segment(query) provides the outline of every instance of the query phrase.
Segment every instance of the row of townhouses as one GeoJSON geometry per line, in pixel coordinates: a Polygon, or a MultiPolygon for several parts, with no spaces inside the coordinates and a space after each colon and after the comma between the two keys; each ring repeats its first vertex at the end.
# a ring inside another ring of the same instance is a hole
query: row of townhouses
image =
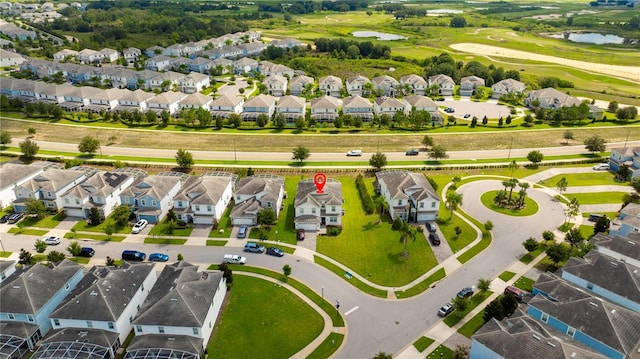
{"type": "MultiPolygon", "coordinates": [[[[119,205],[128,205],[138,220],[143,219],[156,224],[172,209],[181,221],[198,224],[212,224],[219,222],[232,199],[235,203],[230,216],[233,225],[256,225],[258,212],[263,209],[272,209],[279,216],[285,194],[283,177],[272,175],[259,175],[238,179],[236,175],[225,172],[212,172],[199,176],[190,176],[174,172],[167,172],[149,176],[143,171],[125,168],[107,172],[85,167],[63,169],[45,162],[40,162],[30,165],[7,163],[0,167],[0,206],[12,205],[15,211],[25,213],[29,199],[41,200],[50,211],[64,211],[70,217],[88,218],[92,208],[96,208],[103,217],[107,217],[119,205]]],[[[422,173],[399,171],[379,171],[376,176],[376,190],[386,198],[392,219],[398,217],[410,222],[423,222],[436,220],[440,199],[422,173]]],[[[343,211],[342,185],[338,180],[328,179],[323,192],[319,193],[312,180],[303,180],[298,183],[295,199],[295,228],[316,231],[326,226],[341,226],[343,211]]]]}
{"type": "Polygon", "coordinates": [[[500,321],[491,318],[472,338],[470,358],[564,358],[569,359],[592,358],[640,358],[640,234],[636,232],[625,235],[597,233],[590,241],[595,248],[583,258],[573,257],[556,273],[544,272],[533,285],[532,298],[511,316],[500,321]]]}
{"type": "Polygon", "coordinates": [[[0,345],[3,357],[10,358],[26,357],[33,352],[32,358],[79,358],[112,359],[122,352],[121,346],[132,331],[135,335],[126,349],[124,357],[132,359],[153,357],[194,359],[205,358],[204,352],[227,291],[226,282],[221,272],[199,271],[197,266],[181,261],[165,266],[158,276],[153,263],[124,263],[120,267],[94,266],[85,271],[80,265],[66,259],[61,262],[47,266],[39,264],[17,268],[15,261],[0,261],[0,295],[2,299],[0,303],[0,345]]]}

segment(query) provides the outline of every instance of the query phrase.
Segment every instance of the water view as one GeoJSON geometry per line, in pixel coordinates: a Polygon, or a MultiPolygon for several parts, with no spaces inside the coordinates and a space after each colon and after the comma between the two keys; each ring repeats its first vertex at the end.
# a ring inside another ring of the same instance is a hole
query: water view
{"type": "Polygon", "coordinates": [[[389,41],[400,40],[404,40],[408,39],[407,37],[399,35],[394,34],[384,33],[373,31],[355,31],[351,33],[353,34],[353,36],[360,38],[376,37],[378,40],[389,41]]]}
{"type": "Polygon", "coordinates": [[[616,35],[609,34],[593,33],[582,33],[564,32],[566,33],[551,34],[550,37],[558,39],[563,39],[575,42],[581,43],[604,44],[623,44],[625,41],[625,39],[616,35]]]}

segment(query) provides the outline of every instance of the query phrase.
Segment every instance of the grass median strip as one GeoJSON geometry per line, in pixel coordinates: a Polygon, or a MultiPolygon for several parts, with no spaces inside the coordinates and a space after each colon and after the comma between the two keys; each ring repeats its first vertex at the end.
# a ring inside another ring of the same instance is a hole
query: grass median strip
{"type": "Polygon", "coordinates": [[[416,285],[404,291],[396,291],[395,293],[397,298],[406,298],[414,296],[422,293],[432,287],[432,284],[444,278],[446,275],[444,268],[441,268],[422,281],[416,285]]]}
{"type": "Polygon", "coordinates": [[[10,228],[7,233],[16,234],[31,235],[38,236],[42,236],[49,232],[47,230],[27,229],[23,228],[15,227],[14,228],[10,228]]]}
{"type": "Polygon", "coordinates": [[[418,340],[413,343],[413,346],[420,352],[421,352],[428,348],[435,340],[427,337],[421,336],[418,340]]]}
{"type": "Polygon", "coordinates": [[[467,308],[463,311],[455,311],[450,315],[444,318],[443,322],[450,327],[452,327],[465,317],[465,316],[479,305],[494,292],[489,291],[484,292],[480,292],[470,298],[467,304],[467,308]]]}
{"type": "Polygon", "coordinates": [[[185,243],[186,243],[187,239],[179,238],[173,238],[153,237],[147,237],[144,239],[144,243],[149,244],[162,244],[181,245],[185,243]]]}
{"type": "Polygon", "coordinates": [[[504,281],[507,282],[516,275],[515,274],[514,272],[506,271],[505,271],[497,277],[504,281]]]}
{"type": "Polygon", "coordinates": [[[332,263],[318,256],[314,256],[315,263],[324,267],[347,281],[355,287],[370,295],[382,298],[387,298],[387,291],[371,287],[355,277],[351,275],[343,269],[332,263]]]}
{"type": "Polygon", "coordinates": [[[479,312],[473,317],[463,325],[459,328],[458,332],[468,338],[472,338],[470,337],[486,323],[483,318],[484,310],[479,312]]]}
{"type": "Polygon", "coordinates": [[[123,241],[127,237],[121,236],[116,235],[108,236],[105,234],[99,235],[101,234],[97,234],[77,233],[69,232],[64,235],[64,238],[69,239],[88,239],[100,241],[119,242],[123,241]]]}
{"type": "Polygon", "coordinates": [[[344,335],[339,333],[332,332],[306,359],[319,359],[330,358],[338,349],[341,345],[344,339],[344,335]]]}
{"type": "Polygon", "coordinates": [[[228,241],[222,240],[207,240],[206,243],[207,246],[224,246],[226,245],[228,241]]]}
{"type": "Polygon", "coordinates": [[[532,279],[524,276],[522,276],[516,280],[513,285],[514,286],[525,291],[530,292],[531,292],[533,288],[533,284],[536,282],[532,279]]]}

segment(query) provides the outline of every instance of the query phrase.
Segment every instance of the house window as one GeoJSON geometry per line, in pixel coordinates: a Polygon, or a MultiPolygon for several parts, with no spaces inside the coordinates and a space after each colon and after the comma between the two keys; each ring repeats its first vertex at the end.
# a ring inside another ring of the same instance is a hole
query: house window
{"type": "Polygon", "coordinates": [[[141,206],[146,206],[146,201],[143,199],[141,200],[140,201],[141,206]]]}
{"type": "Polygon", "coordinates": [[[587,289],[592,290],[593,290],[594,284],[592,283],[587,283],[587,289]]]}
{"type": "Polygon", "coordinates": [[[574,337],[575,333],[575,328],[569,327],[568,328],[566,334],[572,337],[574,337]]]}
{"type": "Polygon", "coordinates": [[[195,206],[195,211],[200,211],[200,206],[198,205],[195,206]]]}
{"type": "Polygon", "coordinates": [[[419,204],[419,208],[424,208],[424,202],[420,202],[419,204]]]}
{"type": "Polygon", "coordinates": [[[311,209],[312,214],[315,214],[316,212],[316,208],[315,207],[311,209]]]}
{"type": "Polygon", "coordinates": [[[77,205],[81,204],[80,203],[79,199],[75,199],[75,204],[77,205]]]}
{"type": "Polygon", "coordinates": [[[193,333],[194,335],[198,335],[199,333],[199,329],[194,327],[195,328],[191,328],[193,329],[193,333]]]}
{"type": "Polygon", "coordinates": [[[236,201],[241,201],[241,196],[237,196],[236,199],[236,201]]]}
{"type": "Polygon", "coordinates": [[[300,214],[304,214],[304,208],[300,208],[300,214]]]}
{"type": "Polygon", "coordinates": [[[27,315],[27,318],[29,322],[34,322],[34,317],[31,315],[27,315]]]}
{"type": "Polygon", "coordinates": [[[157,206],[157,201],[153,200],[151,202],[152,206],[155,206],[153,207],[157,206]]]}
{"type": "Polygon", "coordinates": [[[337,223],[337,217],[333,216],[331,217],[329,217],[329,222],[332,223],[337,223]]]}
{"type": "Polygon", "coordinates": [[[93,324],[92,321],[88,320],[87,322],[86,320],[86,324],[88,328],[93,328],[93,324]]]}
{"type": "Polygon", "coordinates": [[[432,202],[432,206],[430,207],[435,208],[436,206],[436,202],[432,202]]]}
{"type": "Polygon", "coordinates": [[[182,202],[180,201],[178,201],[178,207],[182,207],[182,202]]]}
{"type": "Polygon", "coordinates": [[[402,205],[402,200],[398,200],[398,205],[402,205]]]}
{"type": "Polygon", "coordinates": [[[544,323],[548,323],[549,316],[547,315],[549,314],[543,313],[541,317],[541,319],[544,323]]]}
{"type": "Polygon", "coordinates": [[[66,289],[64,290],[69,290],[70,286],[70,285],[68,282],[66,283],[64,288],[66,289]]]}
{"type": "Polygon", "coordinates": [[[138,325],[137,327],[136,325],[136,332],[138,333],[142,333],[142,327],[138,325]]]}
{"type": "Polygon", "coordinates": [[[331,210],[332,212],[336,212],[336,206],[331,206],[331,210]]]}
{"type": "Polygon", "coordinates": [[[158,327],[158,331],[160,334],[164,334],[165,332],[164,327],[160,326],[158,327]]]}
{"type": "Polygon", "coordinates": [[[114,329],[115,327],[113,322],[108,322],[108,328],[110,329],[114,329]]]}
{"type": "Polygon", "coordinates": [[[207,206],[207,212],[211,212],[212,211],[212,207],[211,206],[207,206]]]}
{"type": "Polygon", "coordinates": [[[129,323],[132,323],[133,319],[133,316],[130,316],[129,319],[129,323]]]}
{"type": "Polygon", "coordinates": [[[58,327],[59,325],[60,327],[60,323],[59,319],[54,319],[53,322],[54,322],[54,326],[58,327]]]}
{"type": "Polygon", "coordinates": [[[266,206],[267,208],[271,208],[271,202],[266,202],[266,206]]]}
{"type": "Polygon", "coordinates": [[[10,313],[8,313],[8,318],[12,320],[16,319],[15,318],[14,314],[10,313]]]}
{"type": "Polygon", "coordinates": [[[64,202],[65,204],[69,204],[70,203],[68,198],[64,198],[64,202]]]}

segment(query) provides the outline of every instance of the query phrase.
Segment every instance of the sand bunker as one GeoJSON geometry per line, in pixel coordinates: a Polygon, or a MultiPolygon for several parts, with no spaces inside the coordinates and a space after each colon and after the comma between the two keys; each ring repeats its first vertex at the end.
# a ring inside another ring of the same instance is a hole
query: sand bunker
{"type": "Polygon", "coordinates": [[[614,65],[594,63],[551,56],[510,49],[488,45],[469,43],[459,43],[450,45],[451,48],[458,51],[471,53],[479,55],[503,57],[519,59],[531,60],[556,64],[572,67],[586,71],[608,75],[633,81],[640,84],[640,67],[614,65]]]}

